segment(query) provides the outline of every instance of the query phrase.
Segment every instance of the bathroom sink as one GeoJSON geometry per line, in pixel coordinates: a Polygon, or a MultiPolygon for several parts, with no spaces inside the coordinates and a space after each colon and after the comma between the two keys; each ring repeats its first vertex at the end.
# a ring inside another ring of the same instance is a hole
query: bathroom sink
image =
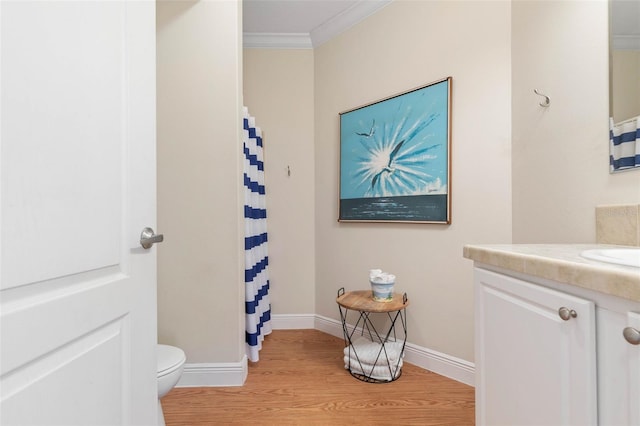
{"type": "Polygon", "coordinates": [[[640,248],[615,248],[611,249],[596,249],[586,250],[581,253],[581,256],[587,259],[609,263],[635,267],[640,268],[640,248]]]}

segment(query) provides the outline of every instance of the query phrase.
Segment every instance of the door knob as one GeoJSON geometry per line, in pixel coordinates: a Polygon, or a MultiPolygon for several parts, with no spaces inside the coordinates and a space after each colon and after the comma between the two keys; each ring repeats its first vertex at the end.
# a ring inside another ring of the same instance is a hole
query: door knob
{"type": "Polygon", "coordinates": [[[623,335],[627,342],[634,345],[639,345],[640,343],[640,331],[632,327],[625,327],[623,330],[623,335]]]}
{"type": "Polygon", "coordinates": [[[143,248],[147,249],[151,248],[154,243],[162,242],[164,238],[162,234],[155,234],[152,228],[147,227],[143,229],[143,230],[140,236],[140,243],[143,248]]]}
{"type": "Polygon", "coordinates": [[[559,308],[558,313],[560,317],[562,320],[567,321],[572,318],[576,318],[577,317],[577,313],[575,310],[564,307],[560,307],[562,308],[559,308]]]}

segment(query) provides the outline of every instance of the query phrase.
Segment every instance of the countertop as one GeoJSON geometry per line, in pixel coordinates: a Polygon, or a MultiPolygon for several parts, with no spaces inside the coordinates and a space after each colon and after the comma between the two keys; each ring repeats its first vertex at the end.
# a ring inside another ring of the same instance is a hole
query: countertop
{"type": "Polygon", "coordinates": [[[464,257],[476,262],[493,266],[520,273],[568,284],[635,301],[640,301],[640,268],[612,264],[586,259],[579,255],[583,250],[610,248],[632,248],[627,246],[596,244],[500,244],[498,245],[465,245],[463,251],[464,257]]]}

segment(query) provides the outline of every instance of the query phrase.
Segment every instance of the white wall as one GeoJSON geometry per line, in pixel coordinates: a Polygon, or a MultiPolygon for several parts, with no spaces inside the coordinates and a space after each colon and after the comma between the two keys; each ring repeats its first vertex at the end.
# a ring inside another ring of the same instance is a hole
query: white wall
{"type": "Polygon", "coordinates": [[[368,269],[378,267],[397,274],[396,292],[407,292],[411,303],[407,311],[409,342],[467,360],[473,361],[473,305],[472,264],[462,257],[462,246],[467,243],[506,243],[511,241],[511,221],[510,2],[414,1],[396,0],[365,21],[315,50],[316,272],[316,314],[339,320],[335,298],[339,288],[344,286],[347,291],[368,288],[368,269]],[[452,149],[452,225],[338,223],[339,131],[338,113],[448,76],[453,76],[452,149]]]}
{"type": "Polygon", "coordinates": [[[241,44],[241,3],[229,1],[222,2],[160,1],[157,5],[158,229],[165,234],[165,241],[158,246],[158,282],[159,342],[175,345],[185,349],[188,363],[239,362],[244,355],[244,269],[241,243],[242,203],[240,199],[242,69],[241,44]]]}
{"type": "Polygon", "coordinates": [[[554,243],[595,242],[595,206],[600,204],[637,203],[640,199],[640,171],[633,171],[611,175],[608,171],[608,6],[606,1],[517,1],[512,3],[513,13],[512,17],[513,133],[513,239],[515,243],[554,243]],[[551,105],[547,108],[539,107],[540,98],[532,92],[534,87],[551,97],[551,105]]]}
{"type": "Polygon", "coordinates": [[[314,126],[313,95],[313,51],[309,49],[282,50],[260,49],[244,49],[244,99],[250,113],[256,117],[256,124],[262,129],[265,154],[265,174],[268,217],[270,296],[272,315],[287,314],[313,314],[315,310],[315,228],[313,132],[314,126]]]}

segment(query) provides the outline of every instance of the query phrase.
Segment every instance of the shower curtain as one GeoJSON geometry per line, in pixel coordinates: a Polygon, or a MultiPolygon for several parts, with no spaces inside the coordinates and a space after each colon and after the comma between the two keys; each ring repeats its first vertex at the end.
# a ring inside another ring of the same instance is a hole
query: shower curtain
{"type": "Polygon", "coordinates": [[[265,198],[263,151],[261,132],[255,125],[255,119],[249,115],[248,109],[244,107],[243,129],[244,173],[244,188],[245,200],[244,205],[245,241],[245,301],[246,323],[246,348],[247,356],[250,361],[255,362],[259,360],[259,353],[265,336],[271,332],[270,304],[268,292],[269,288],[268,261],[266,197],[265,198]]]}
{"type": "Polygon", "coordinates": [[[640,167],[640,116],[615,124],[610,117],[610,171],[618,171],[636,167],[640,167]]]}

